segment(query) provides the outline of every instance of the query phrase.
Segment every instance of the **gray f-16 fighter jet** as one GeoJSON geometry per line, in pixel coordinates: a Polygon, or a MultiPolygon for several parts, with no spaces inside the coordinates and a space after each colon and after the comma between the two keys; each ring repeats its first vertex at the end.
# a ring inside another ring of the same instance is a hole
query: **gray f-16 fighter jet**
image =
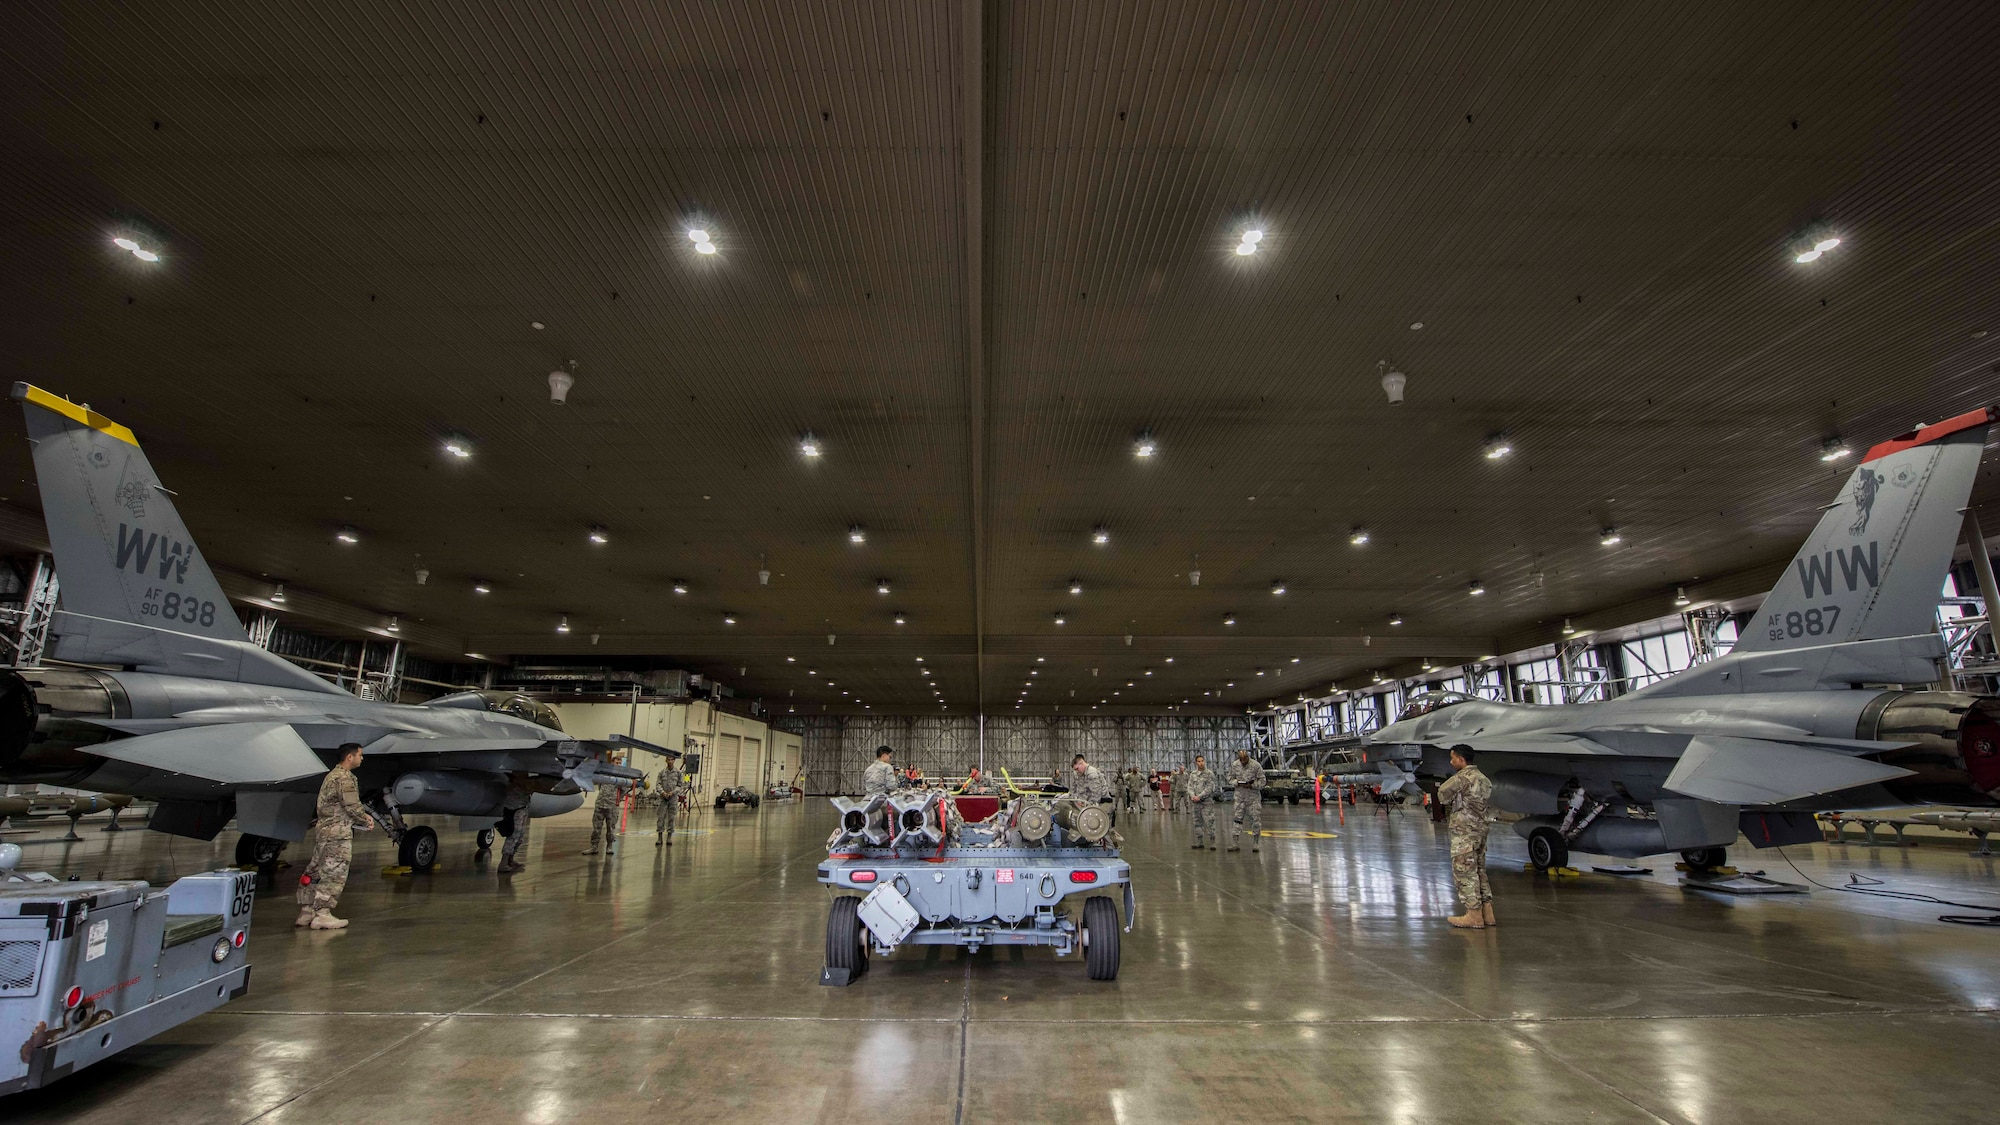
{"type": "Polygon", "coordinates": [[[1526,817],[1516,824],[1537,867],[1564,866],[1569,848],[1621,857],[1680,851],[1692,868],[1720,867],[1739,830],[1759,847],[1818,840],[1813,811],[1937,803],[2000,804],[2000,699],[1935,690],[1945,653],[1934,614],[1994,413],[1986,408],[1908,433],[1871,448],[1730,653],[1606,702],[1548,706],[1500,703],[1445,694],[1416,699],[1399,719],[1374,735],[1365,753],[1392,785],[1406,768],[1441,775],[1451,747],[1469,746],[1494,784],[1493,804],[1526,817]]]}
{"type": "Polygon", "coordinates": [[[414,706],[362,700],[251,642],[130,429],[27,383],[14,385],[12,396],[23,403],[63,605],[53,619],[53,655],[72,666],[0,669],[0,781],[45,783],[138,795],[157,801],[149,828],[209,840],[233,817],[245,836],[237,852],[242,861],[274,859],[283,841],[301,839],[313,817],[316,789],[342,743],[361,743],[368,751],[358,776],[364,800],[410,866],[427,866],[437,856],[436,832],[404,822],[404,812],[458,814],[462,828],[486,830],[501,818],[510,775],[525,775],[534,789],[529,812],[538,818],[574,809],[599,780],[639,778],[643,771],[609,762],[608,752],[625,746],[677,758],[679,754],[630,739],[596,742],[566,738],[552,709],[523,697],[467,691],[414,706]]]}

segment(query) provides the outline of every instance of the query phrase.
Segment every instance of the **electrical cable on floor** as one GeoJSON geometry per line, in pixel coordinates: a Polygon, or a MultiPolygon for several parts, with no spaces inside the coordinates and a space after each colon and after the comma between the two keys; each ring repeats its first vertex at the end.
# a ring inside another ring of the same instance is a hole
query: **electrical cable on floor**
{"type": "Polygon", "coordinates": [[[1844,885],[1834,885],[1821,882],[1803,872],[1787,853],[1784,847],[1777,847],[1777,851],[1798,876],[1817,887],[1833,891],[1958,907],[1980,911],[1997,911],[1991,915],[1939,915],[1938,920],[1949,923],[2000,928],[2000,908],[1990,904],[1975,904],[1955,901],[1917,892],[1891,890],[1884,887],[1884,881],[1849,871],[1849,882],[1844,885]]]}

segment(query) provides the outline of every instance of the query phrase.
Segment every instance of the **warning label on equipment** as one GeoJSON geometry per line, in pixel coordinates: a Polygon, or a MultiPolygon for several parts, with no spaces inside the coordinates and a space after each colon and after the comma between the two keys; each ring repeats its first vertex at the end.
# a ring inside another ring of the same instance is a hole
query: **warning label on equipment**
{"type": "Polygon", "coordinates": [[[86,961],[92,961],[100,958],[106,954],[108,945],[109,919],[90,922],[87,931],[87,940],[86,961]]]}
{"type": "Polygon", "coordinates": [[[1015,881],[1015,869],[997,869],[995,877],[997,883],[1011,883],[1015,881]]]}

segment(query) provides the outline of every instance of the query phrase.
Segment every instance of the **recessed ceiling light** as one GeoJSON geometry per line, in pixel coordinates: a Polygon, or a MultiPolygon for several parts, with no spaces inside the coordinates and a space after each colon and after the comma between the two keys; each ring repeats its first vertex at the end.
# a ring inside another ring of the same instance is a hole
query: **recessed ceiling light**
{"type": "Polygon", "coordinates": [[[1509,455],[1513,450],[1511,440],[1503,433],[1495,433],[1486,439],[1484,447],[1484,455],[1487,460],[1499,460],[1509,455]]]}
{"type": "Polygon", "coordinates": [[[1169,664],[1174,663],[1175,658],[1171,657],[1166,657],[1164,662],[1169,664]]]}
{"type": "Polygon", "coordinates": [[[1092,542],[1098,545],[1103,545],[1108,544],[1110,537],[1107,527],[1101,525],[1094,527],[1091,534],[1092,542]]]}
{"type": "Polygon", "coordinates": [[[491,587],[483,583],[478,583],[473,586],[473,591],[477,594],[485,595],[491,593],[491,587]]]}
{"type": "Polygon", "coordinates": [[[140,244],[136,241],[128,237],[120,235],[112,240],[114,245],[129,252],[134,252],[141,248],[140,244]]]}
{"type": "Polygon", "coordinates": [[[448,454],[461,459],[469,459],[472,455],[472,446],[469,439],[459,435],[451,435],[444,439],[443,448],[448,454]]]}
{"type": "Polygon", "coordinates": [[[1150,433],[1142,431],[1135,439],[1133,450],[1134,456],[1143,459],[1153,457],[1157,451],[1157,443],[1150,433]]]}
{"type": "Polygon", "coordinates": [[[850,525],[848,532],[848,538],[851,543],[859,544],[865,542],[866,537],[864,528],[859,524],[850,525]]]}
{"type": "Polygon", "coordinates": [[[1388,623],[1392,626],[1400,626],[1404,623],[1404,619],[1400,613],[1392,613],[1388,623]]]}
{"type": "Polygon", "coordinates": [[[879,579],[876,585],[877,592],[881,595],[886,595],[890,593],[890,586],[888,580],[884,579],[879,579]]]}
{"type": "Polygon", "coordinates": [[[1410,323],[1410,329],[1413,331],[1422,330],[1424,327],[1424,323],[1419,321],[1410,323]]]}
{"type": "Polygon", "coordinates": [[[1367,544],[1370,540],[1370,534],[1364,527],[1357,525],[1351,529],[1349,541],[1353,545],[1358,546],[1367,544]]]}
{"type": "Polygon", "coordinates": [[[535,330],[542,330],[546,327],[544,323],[539,321],[530,321],[530,327],[535,330]]]}
{"type": "Polygon", "coordinates": [[[1083,591],[1083,587],[1079,580],[1075,579],[1071,579],[1068,588],[1070,594],[1075,595],[1080,595],[1083,591]]]}
{"type": "Polygon", "coordinates": [[[1474,579],[1469,583],[1468,592],[1473,596],[1479,596],[1485,593],[1486,589],[1480,580],[1474,579]]]}
{"type": "Polygon", "coordinates": [[[685,580],[673,579],[671,586],[672,592],[677,595],[686,595],[689,591],[689,586],[685,580]]]}
{"type": "Polygon", "coordinates": [[[1040,670],[1036,669],[1032,669],[1028,672],[1030,676],[1038,676],[1040,670]]]}
{"type": "Polygon", "coordinates": [[[1291,658],[1289,662],[1295,664],[1301,662],[1301,658],[1295,658],[1291,658]]]}
{"type": "Polygon", "coordinates": [[[343,526],[336,534],[336,538],[341,542],[348,544],[357,544],[359,540],[358,532],[351,526],[343,526]]]}
{"type": "Polygon", "coordinates": [[[1837,435],[1826,438],[1822,445],[1821,461],[1826,462],[1833,462],[1850,456],[1852,451],[1841,437],[1837,435]]]}
{"type": "Polygon", "coordinates": [[[1066,624],[1066,617],[1061,613],[1054,614],[1054,625],[1061,626],[1066,624]]]}
{"type": "Polygon", "coordinates": [[[588,538],[590,542],[601,545],[608,543],[608,531],[601,526],[596,526],[591,528],[588,534],[588,538]]]}
{"type": "Polygon", "coordinates": [[[1045,662],[1045,657],[1039,657],[1036,658],[1036,662],[1039,663],[1045,662]]]}
{"type": "Polygon", "coordinates": [[[906,624],[906,618],[903,614],[899,613],[894,616],[894,623],[899,626],[906,624]]]}
{"type": "Polygon", "coordinates": [[[1607,547],[1616,545],[1622,541],[1622,537],[1616,527],[1607,526],[1601,531],[1600,544],[1607,547]]]}
{"type": "Polygon", "coordinates": [[[816,458],[822,455],[822,445],[812,433],[808,432],[800,438],[799,448],[802,455],[811,458],[816,458]]]}
{"type": "Polygon", "coordinates": [[[1287,592],[1287,588],[1282,579],[1274,579],[1271,584],[1270,591],[1272,595],[1277,596],[1283,595],[1287,592]]]}
{"type": "Polygon", "coordinates": [[[686,233],[689,240],[696,243],[707,242],[711,240],[710,232],[703,228],[689,228],[686,233]]]}
{"type": "Polygon", "coordinates": [[[704,241],[696,243],[695,248],[698,253],[705,255],[711,255],[716,253],[716,248],[713,243],[704,241]]]}
{"type": "Polygon", "coordinates": [[[1260,668],[1255,670],[1255,675],[1260,677],[1266,675],[1265,670],[1260,668]]]}
{"type": "Polygon", "coordinates": [[[727,625],[733,625],[737,623],[736,617],[730,613],[725,613],[723,616],[723,622],[727,625]]]}
{"type": "Polygon", "coordinates": [[[1237,622],[1235,615],[1233,613],[1225,614],[1223,621],[1224,626],[1234,626],[1237,622]]]}
{"type": "Polygon", "coordinates": [[[1236,686],[1235,682],[1226,682],[1225,687],[1228,688],[1232,688],[1236,686]]]}
{"type": "Polygon", "coordinates": [[[1143,671],[1143,675],[1148,676],[1152,676],[1154,673],[1152,669],[1147,669],[1143,671]]]}
{"type": "Polygon", "coordinates": [[[562,616],[556,629],[559,634],[565,634],[571,631],[568,619],[566,615],[562,616]]]}
{"type": "Polygon", "coordinates": [[[787,663],[795,663],[795,658],[788,656],[785,659],[787,663]]]}
{"type": "Polygon", "coordinates": [[[1257,248],[1255,243],[1246,241],[1241,243],[1236,247],[1235,252],[1239,255],[1247,256],[1255,253],[1257,248]]]}

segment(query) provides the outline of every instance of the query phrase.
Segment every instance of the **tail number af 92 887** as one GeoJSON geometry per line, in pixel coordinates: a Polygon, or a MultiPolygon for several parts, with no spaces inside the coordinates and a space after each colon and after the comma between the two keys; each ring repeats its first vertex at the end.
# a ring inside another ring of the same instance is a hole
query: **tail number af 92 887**
{"type": "Polygon", "coordinates": [[[1823,609],[1816,607],[1771,615],[1768,624],[1770,639],[1775,640],[1832,634],[1840,613],[1840,605],[1834,604],[1823,609]]]}

